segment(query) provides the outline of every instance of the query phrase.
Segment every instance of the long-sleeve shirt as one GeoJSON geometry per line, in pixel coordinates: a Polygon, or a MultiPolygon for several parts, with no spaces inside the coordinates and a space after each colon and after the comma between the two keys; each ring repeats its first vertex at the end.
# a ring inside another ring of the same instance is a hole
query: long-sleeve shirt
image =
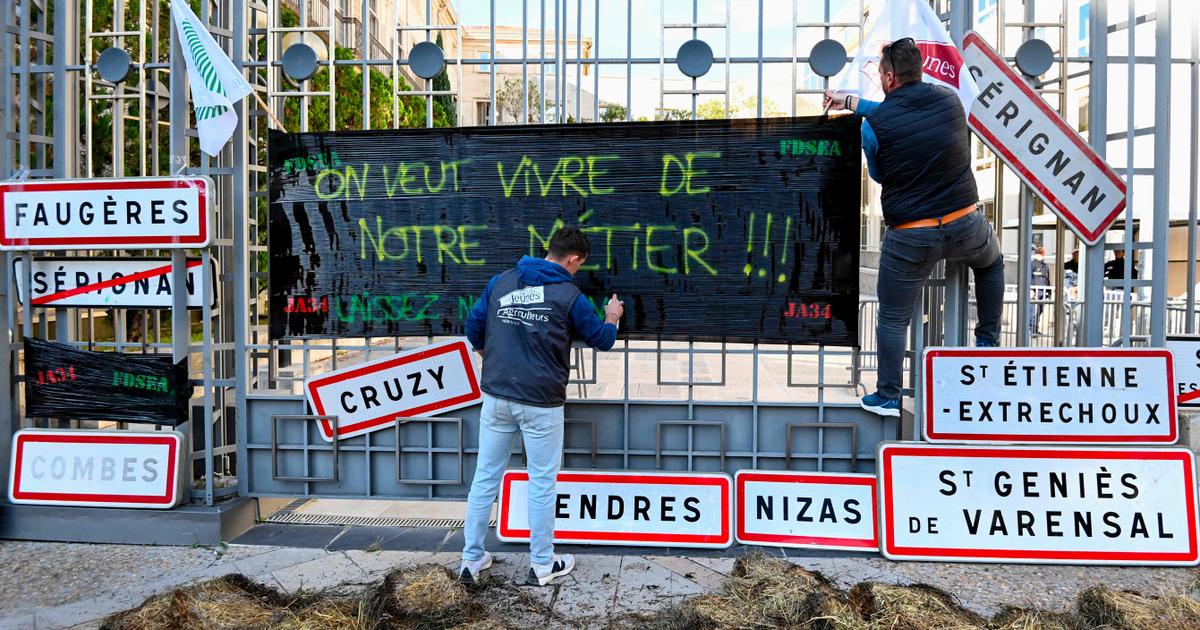
{"type": "MultiPolygon", "coordinates": [[[[877,182],[881,182],[881,176],[877,169],[876,158],[879,148],[878,140],[868,121],[864,118],[861,125],[862,148],[866,157],[868,172],[871,178],[877,182]]],[[[879,106],[879,102],[863,99],[856,99],[855,108],[855,113],[864,117],[879,106]]]]}

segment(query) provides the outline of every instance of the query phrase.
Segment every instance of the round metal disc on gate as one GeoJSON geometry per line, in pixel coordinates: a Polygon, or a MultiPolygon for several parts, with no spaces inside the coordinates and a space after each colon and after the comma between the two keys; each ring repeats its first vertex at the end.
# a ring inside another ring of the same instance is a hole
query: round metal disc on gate
{"type": "Polygon", "coordinates": [[[1052,66],[1054,59],[1053,50],[1047,42],[1041,39],[1033,39],[1023,42],[1016,52],[1015,59],[1018,69],[1027,76],[1034,77],[1042,75],[1052,66]]]}
{"type": "Polygon", "coordinates": [[[841,42],[830,39],[825,39],[814,45],[809,56],[809,64],[814,73],[826,78],[834,76],[844,68],[848,60],[846,49],[841,42]]]}
{"type": "Polygon", "coordinates": [[[96,69],[103,80],[113,83],[120,83],[126,80],[132,68],[130,53],[114,47],[103,50],[98,57],[96,63],[96,69]]]}
{"type": "Polygon", "coordinates": [[[445,65],[444,51],[434,43],[426,41],[416,44],[411,50],[408,56],[409,65],[417,76],[426,79],[432,79],[440,73],[445,65]]]}
{"type": "Polygon", "coordinates": [[[299,42],[288,47],[281,58],[284,73],[290,78],[297,81],[304,81],[312,77],[317,70],[317,55],[313,48],[304,42],[299,42]]]}
{"type": "Polygon", "coordinates": [[[714,58],[712,48],[705,42],[698,39],[686,41],[679,49],[676,56],[676,65],[684,75],[694,78],[702,77],[710,70],[714,58]]]}

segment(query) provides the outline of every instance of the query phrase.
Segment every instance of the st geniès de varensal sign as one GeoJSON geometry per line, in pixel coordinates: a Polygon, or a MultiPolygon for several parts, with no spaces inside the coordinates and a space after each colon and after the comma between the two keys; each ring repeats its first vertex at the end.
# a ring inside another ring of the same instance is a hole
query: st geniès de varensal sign
{"type": "MultiPolygon", "coordinates": [[[[726,548],[732,544],[732,481],[726,474],[709,473],[560,471],[556,484],[554,542],[565,543],[713,548],[726,548]]],[[[497,522],[497,537],[507,542],[524,542],[530,539],[528,516],[528,473],[522,469],[505,471],[501,484],[497,522]]]]}
{"type": "Polygon", "coordinates": [[[880,478],[882,551],[889,559],[1094,564],[1194,565],[1200,562],[1197,540],[1197,495],[1194,453],[1182,447],[1001,446],[886,443],[880,447],[877,470],[880,478]]]}
{"type": "Polygon", "coordinates": [[[1172,354],[1174,358],[1175,380],[1177,384],[1177,401],[1180,406],[1200,406],[1200,336],[1188,336],[1181,335],[1166,337],[1165,346],[1172,354]]]}
{"type": "Polygon", "coordinates": [[[876,476],[865,474],[742,470],[735,474],[735,494],[736,540],[743,544],[789,547],[860,550],[877,550],[879,546],[877,531],[878,521],[875,513],[876,497],[876,476]]]}
{"type": "MultiPolygon", "coordinates": [[[[433,415],[476,404],[482,399],[478,372],[466,340],[456,339],[400,353],[308,379],[304,385],[309,406],[319,415],[336,416],[336,439],[341,440],[394,426],[398,418],[433,415]]],[[[329,442],[335,438],[334,423],[324,419],[319,422],[320,434],[329,442]]]]}
{"type": "Polygon", "coordinates": [[[1124,209],[1126,202],[1126,185],[1087,144],[1004,60],[977,32],[966,33],[961,53],[980,90],[968,117],[969,126],[1086,244],[1096,243],[1124,209]]]}
{"type": "Polygon", "coordinates": [[[924,435],[929,442],[984,442],[1173,444],[1177,439],[1176,404],[1171,353],[1163,349],[1082,349],[1078,348],[996,349],[928,348],[924,355],[924,435]]]}
{"type": "Polygon", "coordinates": [[[176,505],[181,498],[184,435],[176,431],[153,432],[101,431],[22,429],[14,435],[9,481],[8,495],[11,503],[28,504],[168,509],[176,505]]]}
{"type": "MultiPolygon", "coordinates": [[[[164,258],[89,258],[65,257],[45,258],[37,257],[32,265],[30,289],[32,305],[49,307],[169,309],[173,306],[174,283],[172,279],[171,260],[164,258]]],[[[206,295],[211,306],[216,307],[216,289],[217,267],[214,259],[210,259],[209,282],[206,287],[202,281],[202,260],[189,258],[186,262],[187,273],[185,287],[188,308],[202,308],[206,295]]],[[[14,276],[18,289],[18,298],[23,301],[25,293],[25,256],[14,258],[14,276]]]]}
{"type": "Polygon", "coordinates": [[[622,337],[634,339],[715,340],[856,346],[857,342],[861,157],[859,118],[807,118],[404,130],[270,135],[270,337],[460,336],[468,312],[492,276],[513,266],[522,255],[542,256],[553,230],[565,224],[579,224],[591,238],[591,255],[574,282],[598,309],[615,291],[626,303],[622,337]]]}
{"type": "Polygon", "coordinates": [[[161,355],[87,351],[70,346],[27,337],[24,341],[26,416],[66,419],[106,420],[176,426],[188,420],[188,403],[193,390],[188,378],[186,361],[174,362],[170,355],[161,355]]]}
{"type": "Polygon", "coordinates": [[[206,177],[176,177],[168,178],[96,179],[0,182],[0,249],[20,250],[203,248],[211,242],[211,199],[212,181],[206,177]]]}

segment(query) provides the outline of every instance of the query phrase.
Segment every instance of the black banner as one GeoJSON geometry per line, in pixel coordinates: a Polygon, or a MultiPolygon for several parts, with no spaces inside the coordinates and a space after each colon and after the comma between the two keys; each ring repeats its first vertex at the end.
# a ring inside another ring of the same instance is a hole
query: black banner
{"type": "Polygon", "coordinates": [[[461,335],[467,314],[491,276],[513,266],[521,255],[542,256],[551,233],[562,224],[580,224],[589,233],[593,252],[575,281],[599,311],[614,291],[625,301],[624,338],[843,345],[857,345],[859,225],[861,161],[858,117],[779,119],[412,130],[270,135],[270,334],[272,338],[461,335]]]}
{"type": "Polygon", "coordinates": [[[176,426],[188,420],[188,402],[192,393],[185,360],[175,364],[169,355],[127,354],[108,352],[91,352],[70,346],[27,337],[24,341],[26,417],[44,417],[66,419],[106,420],[176,426]]]}

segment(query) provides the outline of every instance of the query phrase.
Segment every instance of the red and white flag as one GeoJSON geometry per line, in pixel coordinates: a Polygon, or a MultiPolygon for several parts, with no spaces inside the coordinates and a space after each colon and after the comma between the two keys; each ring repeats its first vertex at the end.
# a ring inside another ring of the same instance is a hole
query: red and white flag
{"type": "Polygon", "coordinates": [[[876,0],[870,4],[869,17],[864,27],[865,36],[849,71],[843,74],[837,89],[858,94],[867,99],[881,101],[884,97],[879,77],[880,52],[884,45],[905,37],[913,38],[922,54],[924,81],[950,88],[958,94],[965,111],[969,113],[970,108],[979,92],[978,87],[966,68],[961,54],[950,38],[946,29],[926,0],[876,0]]]}

